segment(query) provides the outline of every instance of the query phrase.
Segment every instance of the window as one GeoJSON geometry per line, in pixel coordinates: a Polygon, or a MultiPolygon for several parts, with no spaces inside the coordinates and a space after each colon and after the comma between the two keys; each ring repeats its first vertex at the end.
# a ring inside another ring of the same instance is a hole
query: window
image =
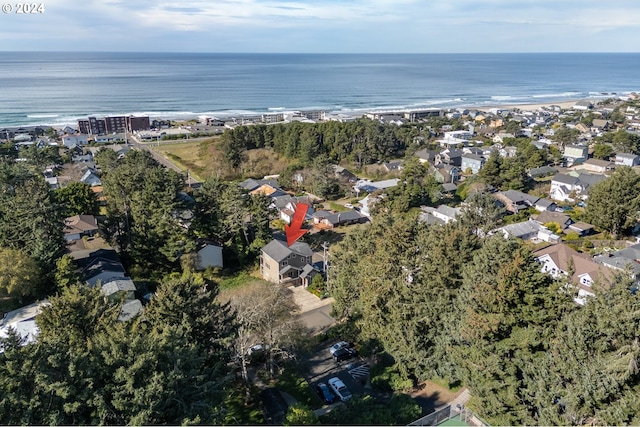
{"type": "Polygon", "coordinates": [[[282,262],[282,265],[283,267],[288,265],[288,260],[287,262],[286,260],[282,262]]]}
{"type": "Polygon", "coordinates": [[[292,260],[294,258],[296,258],[296,254],[294,252],[291,256],[292,260]]]}

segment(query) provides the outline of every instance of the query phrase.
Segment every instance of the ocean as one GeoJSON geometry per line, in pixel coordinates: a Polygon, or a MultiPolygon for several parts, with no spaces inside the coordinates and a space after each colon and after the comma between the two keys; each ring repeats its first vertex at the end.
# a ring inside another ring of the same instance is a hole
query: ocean
{"type": "Polygon", "coordinates": [[[163,118],[188,118],[206,115],[221,117],[261,114],[267,112],[305,110],[323,110],[336,113],[357,114],[372,110],[393,110],[439,107],[480,106],[557,102],[576,99],[621,96],[640,90],[640,53],[414,54],[250,54],[192,53],[0,52],[0,127],[40,124],[74,124],[79,117],[132,114],[163,118]]]}

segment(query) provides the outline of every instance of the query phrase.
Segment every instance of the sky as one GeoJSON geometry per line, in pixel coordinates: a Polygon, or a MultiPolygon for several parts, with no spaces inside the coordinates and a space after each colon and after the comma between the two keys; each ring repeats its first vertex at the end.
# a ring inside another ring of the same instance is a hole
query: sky
{"type": "Polygon", "coordinates": [[[44,13],[19,14],[17,1],[0,0],[4,5],[0,14],[0,51],[108,51],[157,52],[355,53],[592,52],[638,52],[640,37],[640,1],[632,0],[311,0],[44,0],[44,13]]]}

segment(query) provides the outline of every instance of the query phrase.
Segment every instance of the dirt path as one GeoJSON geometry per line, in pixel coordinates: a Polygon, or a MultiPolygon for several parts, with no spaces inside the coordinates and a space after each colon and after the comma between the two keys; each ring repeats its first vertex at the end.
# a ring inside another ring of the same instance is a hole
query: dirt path
{"type": "Polygon", "coordinates": [[[466,389],[463,388],[455,392],[429,381],[426,381],[421,384],[419,389],[408,394],[417,401],[423,409],[425,414],[432,412],[439,407],[447,404],[452,401],[466,389]]]}

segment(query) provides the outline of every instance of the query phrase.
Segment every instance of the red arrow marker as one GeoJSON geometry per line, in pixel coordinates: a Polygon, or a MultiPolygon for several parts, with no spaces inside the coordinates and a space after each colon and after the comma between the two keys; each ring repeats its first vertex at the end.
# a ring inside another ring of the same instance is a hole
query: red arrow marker
{"type": "Polygon", "coordinates": [[[300,203],[298,203],[295,210],[293,218],[290,225],[285,225],[285,229],[287,241],[287,245],[290,246],[307,232],[308,230],[301,228],[303,223],[305,219],[306,214],[309,208],[309,205],[300,203]]]}

